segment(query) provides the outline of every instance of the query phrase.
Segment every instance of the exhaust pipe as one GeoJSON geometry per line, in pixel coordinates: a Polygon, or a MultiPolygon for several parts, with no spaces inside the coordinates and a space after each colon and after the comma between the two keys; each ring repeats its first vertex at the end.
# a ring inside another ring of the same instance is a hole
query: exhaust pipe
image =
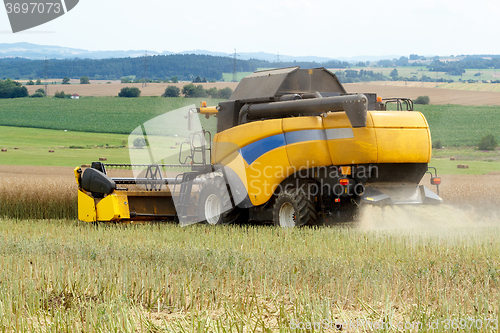
{"type": "Polygon", "coordinates": [[[366,126],[368,101],[367,97],[361,94],[307,99],[267,103],[246,104],[241,108],[239,116],[239,125],[248,121],[248,120],[282,118],[294,116],[317,116],[327,112],[334,112],[345,111],[353,128],[366,126]]]}

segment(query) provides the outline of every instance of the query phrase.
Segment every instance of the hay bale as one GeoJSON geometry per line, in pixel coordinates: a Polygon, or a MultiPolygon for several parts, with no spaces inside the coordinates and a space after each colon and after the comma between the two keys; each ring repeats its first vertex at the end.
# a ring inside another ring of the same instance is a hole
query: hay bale
{"type": "Polygon", "coordinates": [[[92,167],[88,164],[83,164],[82,163],[81,168],[89,168],[92,167]]]}
{"type": "Polygon", "coordinates": [[[107,161],[107,158],[103,158],[101,157],[100,156],[99,161],[107,161]]]}
{"type": "Polygon", "coordinates": [[[450,161],[454,161],[457,159],[454,157],[450,157],[450,161]]]}
{"type": "Polygon", "coordinates": [[[54,150],[49,150],[49,153],[54,153],[54,150]]]}
{"type": "Polygon", "coordinates": [[[469,167],[468,165],[464,164],[461,164],[457,165],[457,168],[462,169],[468,169],[469,167]]]}
{"type": "Polygon", "coordinates": [[[3,148],[2,147],[1,152],[7,152],[7,149],[3,148]]]}

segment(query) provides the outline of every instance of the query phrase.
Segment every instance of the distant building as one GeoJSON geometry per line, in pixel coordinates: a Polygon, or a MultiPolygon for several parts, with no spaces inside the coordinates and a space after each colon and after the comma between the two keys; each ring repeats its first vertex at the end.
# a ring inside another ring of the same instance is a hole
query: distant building
{"type": "Polygon", "coordinates": [[[71,97],[71,99],[78,99],[81,97],[79,95],[75,93],[75,95],[74,93],[71,97]]]}

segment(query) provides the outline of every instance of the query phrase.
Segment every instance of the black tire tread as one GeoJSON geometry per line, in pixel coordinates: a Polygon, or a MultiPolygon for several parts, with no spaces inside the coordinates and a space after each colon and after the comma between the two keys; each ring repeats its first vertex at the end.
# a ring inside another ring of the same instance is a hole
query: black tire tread
{"type": "Polygon", "coordinates": [[[275,225],[279,227],[279,212],[281,207],[283,203],[287,202],[291,203],[295,210],[296,216],[296,226],[311,225],[316,224],[318,218],[315,207],[315,203],[310,199],[300,190],[293,188],[280,193],[276,201],[275,205],[273,209],[273,220],[275,225]]]}

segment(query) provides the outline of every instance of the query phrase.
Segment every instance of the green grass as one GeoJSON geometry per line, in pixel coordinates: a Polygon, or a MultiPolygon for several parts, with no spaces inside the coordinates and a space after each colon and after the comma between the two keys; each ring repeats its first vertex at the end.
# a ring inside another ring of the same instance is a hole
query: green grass
{"type": "Polygon", "coordinates": [[[14,127],[0,126],[0,144],[1,148],[37,148],[41,149],[63,147],[68,148],[72,146],[90,147],[123,146],[127,146],[128,135],[120,134],[94,133],[81,132],[57,130],[51,130],[34,128],[14,127]]]}
{"type": "MultiPolygon", "coordinates": [[[[0,126],[0,148],[6,148],[8,152],[1,152],[0,159],[0,165],[67,166],[74,167],[78,165],[89,164],[93,161],[97,161],[101,158],[107,158],[107,163],[119,163],[130,164],[128,135],[118,134],[92,133],[30,128],[8,127],[0,126]]],[[[162,136],[159,143],[153,136],[149,138],[156,148],[167,153],[165,163],[178,163],[179,143],[185,140],[184,139],[167,136],[162,136]]],[[[147,149],[132,151],[146,157],[147,149]]]]}
{"type": "MultiPolygon", "coordinates": [[[[217,105],[220,100],[197,98],[169,98],[151,97],[129,98],[107,97],[84,97],[79,100],[48,98],[36,99],[28,98],[10,99],[2,100],[0,107],[0,126],[8,126],[27,127],[85,132],[129,134],[138,126],[155,117],[176,109],[193,104],[198,107],[201,100],[206,100],[209,105],[217,105]]],[[[172,122],[164,125],[164,132],[176,132],[179,124],[172,122]]]]}
{"type": "Polygon", "coordinates": [[[500,171],[500,163],[497,161],[492,162],[484,161],[458,160],[451,161],[451,160],[443,158],[433,158],[429,164],[429,166],[436,167],[439,175],[445,174],[468,175],[482,175],[487,174],[491,172],[496,172],[500,171]],[[460,169],[456,166],[460,164],[465,164],[470,167],[467,169],[460,169]]]}
{"type": "MultiPolygon", "coordinates": [[[[182,229],[174,224],[155,225],[94,227],[73,221],[13,220],[0,220],[0,279],[2,286],[0,297],[0,329],[7,331],[59,332],[64,331],[108,332],[303,332],[291,328],[292,322],[342,321],[369,320],[373,322],[423,322],[451,319],[498,320],[500,246],[497,227],[444,228],[429,237],[415,232],[383,232],[336,228],[282,230],[273,228],[228,226],[221,228],[198,225],[182,229]]],[[[435,332],[450,331],[442,325],[435,332]]]]}
{"type": "Polygon", "coordinates": [[[452,157],[458,160],[466,161],[470,160],[483,161],[490,161],[488,162],[496,161],[500,161],[500,151],[499,149],[488,151],[481,151],[476,148],[472,147],[447,147],[440,149],[433,149],[433,157],[438,158],[450,158],[452,157]]]}

